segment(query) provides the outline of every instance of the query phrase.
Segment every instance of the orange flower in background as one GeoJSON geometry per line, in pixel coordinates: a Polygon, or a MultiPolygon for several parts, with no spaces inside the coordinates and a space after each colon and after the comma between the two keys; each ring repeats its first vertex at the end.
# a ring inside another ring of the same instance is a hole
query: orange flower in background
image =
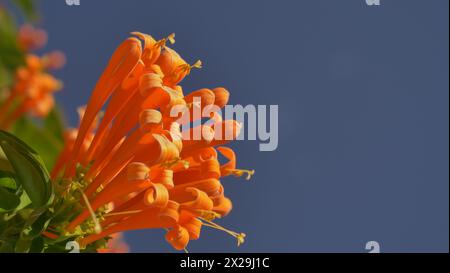
{"type": "Polygon", "coordinates": [[[30,51],[35,50],[41,48],[47,43],[48,37],[48,36],[45,30],[35,28],[34,26],[27,24],[22,26],[21,26],[18,33],[18,43],[22,50],[26,51],[30,51]]]}
{"type": "MultiPolygon", "coordinates": [[[[202,227],[208,227],[224,231],[236,238],[240,245],[244,240],[245,234],[233,232],[218,225],[213,220],[227,215],[232,210],[232,201],[225,196],[224,188],[220,181],[222,177],[230,175],[237,176],[247,175],[248,180],[254,171],[236,169],[236,156],[232,149],[222,146],[231,140],[224,137],[225,132],[232,132],[232,140],[238,136],[241,126],[236,120],[226,120],[216,117],[213,124],[198,125],[187,132],[182,132],[177,117],[170,116],[170,110],[177,106],[184,106],[192,111],[197,105],[192,102],[194,97],[200,98],[203,105],[216,105],[220,108],[227,104],[230,94],[225,88],[201,89],[186,95],[179,83],[195,68],[201,68],[200,60],[190,65],[174,50],[167,47],[166,42],[174,43],[174,34],[158,41],[149,35],[136,32],[116,49],[93,91],[77,130],[68,131],[65,146],[52,172],[53,179],[70,196],[78,196],[84,202],[74,211],[70,223],[57,231],[62,235],[75,235],[83,247],[109,236],[129,230],[161,228],[167,230],[165,238],[177,250],[186,249],[188,241],[199,239],[202,227]],[[202,139],[194,140],[183,137],[199,129],[204,133],[202,139]],[[226,158],[226,162],[221,162],[220,157],[226,158]]],[[[195,122],[192,117],[189,122],[195,122]]]]}
{"type": "MultiPolygon", "coordinates": [[[[50,112],[54,105],[54,92],[59,91],[62,87],[62,83],[47,72],[61,68],[65,63],[65,57],[63,53],[56,51],[40,57],[33,54],[27,54],[23,65],[16,70],[13,84],[4,100],[0,105],[0,129],[6,130],[18,119],[27,114],[37,117],[44,117],[50,112]]],[[[21,48],[25,51],[36,49],[43,46],[47,40],[47,36],[44,30],[34,29],[32,26],[26,25],[20,29],[18,37],[18,42],[21,48]]]]}
{"type": "Polygon", "coordinates": [[[123,234],[121,233],[118,233],[111,235],[111,239],[107,242],[106,248],[96,250],[100,253],[127,253],[129,252],[129,248],[123,238],[123,234]]]}

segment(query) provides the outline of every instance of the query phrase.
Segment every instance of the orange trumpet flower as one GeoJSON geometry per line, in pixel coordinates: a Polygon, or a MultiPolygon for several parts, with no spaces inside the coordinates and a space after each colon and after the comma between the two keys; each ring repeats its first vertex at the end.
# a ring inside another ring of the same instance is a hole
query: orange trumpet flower
{"type": "Polygon", "coordinates": [[[202,227],[208,227],[224,231],[236,238],[239,244],[243,242],[245,234],[233,232],[218,225],[213,220],[228,214],[232,208],[231,200],[224,195],[224,188],[220,181],[222,177],[229,175],[239,176],[246,175],[250,178],[254,171],[236,169],[236,155],[230,148],[220,147],[238,136],[241,125],[233,120],[223,120],[216,116],[214,124],[191,129],[205,131],[204,137],[198,140],[184,138],[189,132],[181,132],[179,118],[170,116],[170,108],[182,105],[193,111],[195,98],[199,98],[204,106],[217,105],[219,109],[228,102],[229,93],[225,88],[201,89],[185,96],[179,84],[190,72],[193,67],[201,68],[201,61],[189,66],[176,51],[165,46],[167,41],[173,42],[173,34],[159,41],[146,34],[133,32],[134,37],[126,39],[117,49],[95,87],[80,123],[79,129],[68,132],[64,149],[51,175],[71,196],[80,196],[83,205],[75,210],[69,222],[59,231],[61,235],[76,236],[83,247],[110,236],[127,230],[160,228],[168,230],[165,239],[177,250],[185,249],[190,240],[199,239],[202,227]],[[95,123],[96,118],[106,103],[105,114],[95,123]],[[226,158],[228,162],[220,162],[219,156],[226,158]]]}

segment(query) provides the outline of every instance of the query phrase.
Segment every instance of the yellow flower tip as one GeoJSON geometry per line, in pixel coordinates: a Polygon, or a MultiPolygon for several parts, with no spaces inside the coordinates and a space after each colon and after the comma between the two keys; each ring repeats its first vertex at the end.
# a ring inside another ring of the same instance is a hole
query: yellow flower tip
{"type": "Polygon", "coordinates": [[[201,218],[206,221],[212,221],[216,219],[220,219],[221,217],[221,215],[213,211],[198,210],[197,212],[200,213],[200,218],[201,218]]]}
{"type": "Polygon", "coordinates": [[[183,166],[185,169],[189,169],[190,165],[188,161],[184,160],[182,162],[183,166]]]}
{"type": "Polygon", "coordinates": [[[167,39],[168,39],[171,44],[174,44],[175,42],[175,33],[170,33],[172,34],[168,35],[167,39]]]}
{"type": "Polygon", "coordinates": [[[102,228],[95,214],[94,210],[93,210],[88,198],[80,188],[79,190],[80,192],[87,208],[94,224],[94,231],[96,234],[100,234],[102,232],[102,228]]]}
{"type": "Polygon", "coordinates": [[[246,234],[244,233],[239,233],[236,237],[238,242],[237,245],[238,247],[245,242],[245,240],[246,234]]]}
{"type": "Polygon", "coordinates": [[[201,220],[203,220],[203,223],[202,223],[204,226],[219,230],[224,232],[228,234],[237,239],[238,246],[239,246],[245,242],[245,240],[246,234],[241,232],[242,233],[238,233],[225,228],[221,226],[216,223],[204,218],[200,217],[198,218],[201,220]]]}
{"type": "Polygon", "coordinates": [[[162,39],[156,42],[154,45],[155,48],[164,48],[166,43],[166,39],[164,39],[166,38],[162,39]]]}
{"type": "Polygon", "coordinates": [[[167,36],[168,37],[162,39],[158,41],[154,44],[154,47],[159,48],[165,48],[167,41],[169,41],[171,45],[175,43],[175,33],[171,33],[171,34],[167,36]]]}
{"type": "Polygon", "coordinates": [[[247,175],[246,180],[250,180],[253,175],[254,175],[255,171],[256,170],[252,170],[248,172],[247,175]]]}
{"type": "Polygon", "coordinates": [[[235,169],[231,170],[229,170],[230,174],[231,174],[237,177],[240,177],[246,174],[247,175],[245,179],[249,181],[254,174],[255,172],[255,170],[236,169],[235,169]]]}
{"type": "Polygon", "coordinates": [[[198,68],[198,69],[202,68],[202,62],[201,60],[197,60],[194,64],[189,67],[194,68],[198,68]]]}

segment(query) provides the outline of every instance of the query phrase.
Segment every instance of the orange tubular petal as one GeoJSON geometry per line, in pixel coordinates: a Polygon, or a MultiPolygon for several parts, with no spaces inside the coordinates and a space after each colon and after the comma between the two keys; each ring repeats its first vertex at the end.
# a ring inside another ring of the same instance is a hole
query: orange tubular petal
{"type": "Polygon", "coordinates": [[[201,169],[202,177],[205,178],[212,178],[219,179],[221,175],[221,171],[220,164],[217,159],[211,159],[204,161],[201,165],[201,169]]]}
{"type": "Polygon", "coordinates": [[[169,192],[171,199],[181,203],[182,202],[186,202],[192,199],[191,195],[186,194],[186,188],[195,188],[204,192],[209,196],[216,194],[220,189],[221,185],[219,180],[215,179],[206,179],[202,180],[193,182],[185,183],[177,185],[175,180],[176,185],[174,189],[170,190],[169,192]]]}
{"type": "Polygon", "coordinates": [[[139,84],[139,89],[140,93],[144,98],[149,96],[152,92],[153,90],[158,88],[162,89],[163,88],[161,76],[156,73],[146,73],[140,77],[139,84]]]}
{"type": "Polygon", "coordinates": [[[210,143],[213,141],[216,134],[214,130],[211,126],[205,125],[201,125],[182,132],[183,142],[183,148],[182,155],[184,158],[186,154],[188,154],[194,150],[199,149],[210,147],[210,143]],[[199,138],[201,139],[194,139],[199,138]]]}
{"type": "MultiPolygon", "coordinates": [[[[130,230],[146,229],[159,228],[168,228],[175,227],[179,219],[179,206],[177,202],[169,201],[166,207],[162,209],[154,207],[149,208],[138,213],[132,214],[128,217],[122,217],[113,225],[109,225],[113,223],[107,219],[109,227],[104,229],[103,233],[91,235],[87,237],[82,242],[83,245],[86,245],[97,240],[114,233],[130,230]]],[[[101,224],[107,227],[106,221],[101,224]]]]}
{"type": "Polygon", "coordinates": [[[140,118],[140,128],[132,133],[130,137],[124,138],[123,145],[117,146],[117,143],[112,151],[109,149],[104,149],[104,152],[97,157],[96,157],[93,165],[90,169],[86,176],[88,180],[95,176],[106,164],[110,160],[113,155],[115,156],[117,150],[120,154],[120,148],[123,152],[124,147],[133,147],[139,140],[139,138],[144,138],[143,134],[152,132],[154,129],[157,130],[158,125],[161,121],[161,117],[160,113],[156,110],[146,110],[141,113],[140,118]]]}
{"type": "Polygon", "coordinates": [[[81,146],[85,139],[87,133],[96,116],[108,98],[121,82],[125,79],[138,63],[141,55],[141,46],[140,41],[134,38],[127,38],[116,50],[111,58],[107,67],[97,83],[92,94],[80,125],[79,133],[75,143],[72,157],[66,169],[65,177],[74,177],[76,164],[79,160],[81,146]]]}
{"type": "Polygon", "coordinates": [[[152,207],[157,207],[161,208],[166,207],[169,200],[169,194],[165,186],[161,184],[153,184],[151,188],[150,188],[145,192],[144,201],[147,206],[152,207]]]}
{"type": "MultiPolygon", "coordinates": [[[[109,188],[109,186],[107,187],[96,196],[94,200],[91,204],[91,206],[94,211],[107,204],[117,198],[128,194],[134,192],[143,190],[148,188],[151,186],[151,182],[144,180],[139,181],[127,182],[133,185],[127,185],[125,181],[121,181],[122,183],[122,187],[119,185],[109,188]]],[[[75,227],[79,225],[89,217],[89,212],[86,208],[82,213],[75,218],[66,228],[69,232],[73,231],[75,227]]]]}
{"type": "MultiPolygon", "coordinates": [[[[91,203],[91,206],[94,211],[121,196],[125,196],[128,194],[141,191],[150,187],[152,184],[147,178],[149,170],[144,164],[135,162],[128,165],[127,170],[122,172],[113,179],[102,191],[97,194],[91,203]]],[[[82,213],[75,218],[67,227],[67,230],[71,231],[89,217],[89,212],[86,208],[82,213]]]]}
{"type": "MultiPolygon", "coordinates": [[[[139,87],[139,81],[145,70],[145,65],[142,60],[139,60],[139,61],[133,70],[123,81],[121,85],[121,89],[126,90],[132,90],[139,87]]],[[[130,96],[128,95],[128,97],[132,97],[130,96]]]]}
{"type": "Polygon", "coordinates": [[[109,127],[114,117],[126,106],[133,96],[138,90],[138,80],[144,69],[144,65],[142,61],[139,61],[135,68],[127,78],[122,82],[122,87],[117,90],[113,95],[108,105],[106,112],[101,121],[97,130],[94,138],[85,157],[84,163],[85,165],[91,161],[94,153],[98,147],[105,137],[109,127]]]}
{"type": "Polygon", "coordinates": [[[223,147],[217,147],[217,149],[223,156],[229,160],[228,162],[222,165],[220,169],[222,177],[223,176],[225,176],[230,174],[231,173],[227,170],[231,170],[236,169],[236,156],[233,150],[230,148],[222,146],[223,147]]]}
{"type": "Polygon", "coordinates": [[[166,207],[164,209],[163,208],[159,214],[160,219],[165,221],[171,223],[171,226],[175,225],[179,220],[179,205],[178,203],[171,200],[169,200],[166,207]]]}
{"type": "Polygon", "coordinates": [[[116,153],[120,148],[124,142],[126,138],[122,138],[112,149],[108,150],[108,153],[105,153],[100,156],[102,157],[95,158],[93,166],[89,169],[88,174],[87,172],[86,178],[93,177],[94,177],[99,174],[97,173],[101,170],[110,162],[116,153]],[[96,166],[96,168],[91,168],[94,166],[96,166]]]}
{"type": "Polygon", "coordinates": [[[185,202],[179,204],[181,208],[195,211],[196,210],[203,210],[208,211],[212,209],[213,207],[213,201],[207,196],[209,195],[202,191],[195,188],[186,188],[186,193],[191,197],[187,197],[192,199],[192,200],[185,202]]]}
{"type": "Polygon", "coordinates": [[[228,91],[224,88],[220,87],[216,88],[215,88],[212,90],[215,96],[215,99],[214,104],[222,108],[228,103],[230,95],[228,91]]]}
{"type": "Polygon", "coordinates": [[[139,92],[135,93],[128,105],[140,105],[137,107],[132,107],[124,108],[121,112],[116,118],[113,125],[110,133],[106,140],[105,139],[106,144],[102,146],[101,151],[98,151],[96,155],[92,158],[102,157],[112,149],[120,139],[127,135],[133,128],[137,126],[139,119],[139,115],[142,110],[147,109],[155,109],[168,102],[169,100],[169,96],[166,91],[158,88],[154,88],[150,93],[147,98],[143,98],[139,92]],[[116,124],[121,126],[113,126],[116,124]]]}
{"type": "MultiPolygon", "coordinates": [[[[123,143],[116,153],[114,160],[110,161],[99,173],[88,187],[85,192],[87,196],[91,196],[97,189],[101,185],[105,185],[121,171],[126,165],[132,161],[138,151],[146,151],[148,154],[148,162],[157,161],[161,155],[161,147],[152,134],[148,133],[143,134],[139,131],[136,131],[132,136],[123,143]]],[[[152,164],[146,164],[150,166],[152,164]]]]}
{"type": "Polygon", "coordinates": [[[217,198],[213,198],[214,206],[212,210],[217,213],[218,213],[222,216],[226,216],[232,209],[232,203],[230,199],[222,196],[221,196],[217,198]]]}
{"type": "Polygon", "coordinates": [[[159,212],[157,209],[149,209],[133,215],[105,229],[99,234],[93,234],[88,236],[80,241],[81,245],[85,246],[93,242],[110,235],[115,233],[124,231],[141,229],[158,228],[166,228],[172,226],[174,222],[168,221],[164,221],[167,219],[162,219],[158,216],[159,212]]]}
{"type": "Polygon", "coordinates": [[[211,147],[205,147],[207,148],[203,148],[196,150],[194,150],[184,154],[185,157],[191,157],[197,162],[202,162],[209,159],[213,158],[217,158],[217,153],[215,148],[211,147]]]}
{"type": "MultiPolygon", "coordinates": [[[[196,91],[192,92],[184,97],[186,104],[191,106],[190,109],[190,113],[189,118],[190,116],[190,122],[196,121],[204,117],[210,117],[208,116],[203,116],[203,109],[209,105],[213,104],[215,99],[214,94],[210,89],[203,88],[196,91]],[[197,102],[201,104],[202,105],[196,105],[197,102]],[[200,114],[195,114],[196,112],[200,114]]],[[[186,122],[189,120],[182,120],[186,122]]]]}
{"type": "Polygon", "coordinates": [[[130,211],[133,212],[142,212],[140,211],[155,209],[153,208],[149,208],[144,204],[143,197],[142,197],[145,192],[143,192],[139,194],[113,210],[113,211],[109,213],[115,213],[111,215],[108,215],[105,219],[101,224],[103,228],[107,228],[110,224],[115,224],[135,214],[136,213],[129,213],[130,211]]]}
{"type": "Polygon", "coordinates": [[[188,183],[200,180],[203,178],[201,172],[201,170],[197,168],[197,169],[190,168],[187,170],[174,173],[174,180],[173,180],[176,185],[180,185],[186,183],[188,183]]]}
{"type": "Polygon", "coordinates": [[[71,148],[66,145],[68,144],[66,144],[57,159],[54,165],[50,175],[53,182],[58,176],[58,175],[62,170],[66,161],[70,155],[71,151],[71,148]]]}
{"type": "Polygon", "coordinates": [[[173,171],[168,169],[157,169],[157,170],[153,172],[152,170],[151,175],[151,181],[154,183],[160,184],[164,185],[167,189],[173,189],[174,185],[173,178],[173,171]]]}
{"type": "Polygon", "coordinates": [[[189,239],[192,240],[197,240],[200,236],[201,229],[202,225],[201,221],[195,217],[195,215],[185,210],[181,210],[180,213],[179,224],[187,230],[189,234],[189,239]]]}
{"type": "Polygon", "coordinates": [[[168,47],[165,47],[164,51],[162,51],[158,59],[155,64],[159,65],[165,76],[163,80],[165,85],[172,87],[176,85],[182,80],[183,80],[185,76],[189,74],[190,70],[190,65],[186,63],[176,51],[168,47]]]}
{"type": "Polygon", "coordinates": [[[165,237],[168,242],[176,249],[178,250],[182,250],[186,248],[186,247],[189,242],[189,233],[185,227],[179,226],[168,231],[165,237]]]}
{"type": "Polygon", "coordinates": [[[148,166],[152,166],[158,163],[168,162],[173,160],[179,158],[179,151],[177,146],[169,140],[166,136],[158,134],[153,134],[153,137],[158,144],[159,148],[159,154],[158,152],[159,157],[155,157],[155,154],[148,150],[144,150],[142,149],[136,152],[136,160],[143,162],[145,162],[148,166]]]}
{"type": "Polygon", "coordinates": [[[188,94],[184,97],[185,101],[189,104],[194,102],[194,98],[199,98],[203,106],[209,105],[213,104],[215,100],[215,96],[213,91],[209,89],[205,88],[203,88],[192,92],[188,94]]]}
{"type": "Polygon", "coordinates": [[[151,36],[150,35],[138,32],[134,32],[130,34],[137,36],[139,38],[144,41],[144,51],[142,55],[142,59],[147,67],[151,66],[158,58],[160,56],[162,45],[163,47],[165,43],[165,39],[162,40],[158,42],[151,36]]]}

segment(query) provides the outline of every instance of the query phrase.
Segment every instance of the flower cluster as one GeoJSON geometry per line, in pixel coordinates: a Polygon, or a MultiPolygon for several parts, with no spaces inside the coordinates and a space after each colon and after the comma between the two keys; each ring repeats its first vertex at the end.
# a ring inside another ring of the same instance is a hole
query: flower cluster
{"type": "Polygon", "coordinates": [[[228,214],[232,208],[232,201],[224,195],[224,188],[220,181],[222,177],[230,175],[238,176],[247,175],[248,180],[254,171],[236,169],[236,156],[232,149],[222,146],[239,135],[240,125],[236,120],[223,120],[216,115],[212,124],[203,124],[194,115],[187,121],[195,125],[191,130],[182,132],[180,119],[171,115],[173,107],[182,106],[192,112],[197,107],[216,106],[220,109],[227,104],[230,92],[220,87],[211,89],[203,88],[185,95],[180,83],[193,69],[202,67],[200,60],[190,65],[174,50],[165,45],[169,42],[174,44],[174,34],[158,41],[146,34],[136,32],[116,49],[94,89],[91,97],[81,116],[79,128],[67,131],[65,146],[58,159],[51,175],[65,199],[76,198],[83,201],[72,209],[72,215],[64,226],[46,230],[46,237],[75,236],[83,248],[119,232],[140,229],[167,229],[166,240],[177,250],[185,250],[188,242],[199,238],[202,227],[209,227],[221,230],[235,237],[240,245],[246,234],[233,232],[218,225],[213,220],[228,214]],[[196,130],[202,131],[202,139],[194,140],[184,137],[191,134],[196,130]],[[201,101],[201,106],[194,103],[194,98],[201,101]],[[232,136],[223,137],[230,131],[232,136]]]}
{"type": "MultiPolygon", "coordinates": [[[[49,73],[49,71],[61,68],[65,62],[64,54],[58,51],[54,51],[41,57],[30,53],[25,56],[24,64],[15,71],[14,82],[3,102],[0,105],[0,129],[7,130],[17,120],[26,114],[30,114],[37,117],[44,117],[48,114],[55,104],[53,94],[62,88],[62,83],[49,73]]],[[[23,50],[27,52],[43,46],[47,40],[47,34],[42,30],[33,28],[32,26],[26,25],[20,29],[18,36],[18,43],[23,50]]]]}

